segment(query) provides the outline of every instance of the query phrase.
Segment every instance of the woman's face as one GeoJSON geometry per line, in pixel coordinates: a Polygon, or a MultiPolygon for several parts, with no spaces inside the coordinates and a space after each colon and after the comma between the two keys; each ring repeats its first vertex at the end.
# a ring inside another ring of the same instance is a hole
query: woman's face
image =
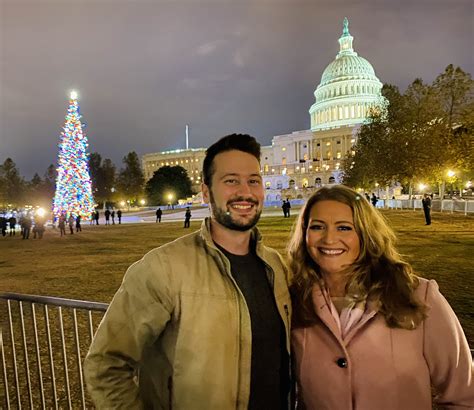
{"type": "Polygon", "coordinates": [[[308,225],[306,232],[306,241],[307,251],[316,264],[320,267],[322,275],[333,275],[338,273],[353,263],[359,255],[360,251],[360,241],[355,229],[352,211],[348,205],[332,200],[325,200],[316,203],[310,210],[308,225]]]}

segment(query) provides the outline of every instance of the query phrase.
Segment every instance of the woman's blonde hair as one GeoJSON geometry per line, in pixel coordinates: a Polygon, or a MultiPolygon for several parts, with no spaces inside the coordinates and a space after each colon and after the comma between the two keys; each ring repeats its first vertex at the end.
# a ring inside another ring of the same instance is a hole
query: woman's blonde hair
{"type": "Polygon", "coordinates": [[[395,247],[395,235],[383,217],[363,196],[352,189],[342,185],[321,188],[308,199],[294,226],[288,249],[289,262],[293,277],[290,289],[294,305],[295,321],[296,326],[306,326],[317,320],[312,302],[311,291],[314,284],[324,282],[318,266],[307,251],[306,232],[311,210],[316,203],[323,201],[335,201],[348,205],[352,211],[355,229],[360,241],[360,253],[354,263],[347,269],[348,279],[346,290],[348,295],[357,301],[369,298],[379,302],[379,312],[384,316],[388,326],[414,330],[426,316],[426,306],[414,296],[414,292],[419,282],[410,265],[402,259],[395,247]]]}

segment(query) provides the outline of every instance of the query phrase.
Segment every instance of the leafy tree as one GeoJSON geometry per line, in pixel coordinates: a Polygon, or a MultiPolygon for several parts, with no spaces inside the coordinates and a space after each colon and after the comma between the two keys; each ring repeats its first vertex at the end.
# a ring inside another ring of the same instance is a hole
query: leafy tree
{"type": "Polygon", "coordinates": [[[461,69],[448,66],[444,73],[439,76],[432,85],[424,84],[421,79],[416,79],[402,96],[395,86],[384,85],[382,93],[389,103],[384,111],[372,114],[366,123],[361,126],[355,148],[355,155],[344,162],[344,182],[353,186],[366,187],[371,185],[376,181],[388,185],[399,182],[408,187],[410,192],[415,182],[426,182],[433,184],[445,181],[447,169],[455,169],[459,175],[466,179],[472,177],[474,144],[472,133],[474,120],[472,96],[473,83],[469,74],[464,73],[461,69]]]}
{"type": "Polygon", "coordinates": [[[92,152],[89,158],[89,167],[91,178],[94,197],[98,202],[106,202],[111,200],[113,196],[112,188],[114,188],[116,179],[116,167],[110,159],[102,159],[101,155],[96,152],[92,152]]]}
{"type": "Polygon", "coordinates": [[[155,171],[151,179],[147,181],[145,190],[148,200],[151,204],[163,204],[168,202],[166,195],[169,193],[173,193],[175,199],[186,198],[192,195],[192,184],[186,170],[180,166],[164,166],[155,171]]]}
{"type": "Polygon", "coordinates": [[[118,190],[120,194],[132,204],[136,203],[143,192],[144,179],[143,172],[141,168],[139,158],[136,152],[132,151],[126,155],[123,159],[124,168],[121,169],[117,181],[118,190]]]}
{"type": "Polygon", "coordinates": [[[99,190],[99,187],[101,183],[101,170],[102,158],[100,154],[96,152],[92,152],[89,157],[88,163],[90,176],[91,177],[92,191],[95,198],[99,190]]]}
{"type": "Polygon", "coordinates": [[[43,176],[44,177],[43,182],[43,192],[44,194],[50,201],[51,202],[54,196],[57,173],[56,168],[53,164],[50,164],[43,176]]]}
{"type": "Polygon", "coordinates": [[[15,163],[11,158],[7,158],[1,166],[0,164],[0,180],[2,187],[1,192],[3,205],[10,204],[14,206],[22,206],[26,189],[26,185],[24,179],[20,175],[15,163]]]}

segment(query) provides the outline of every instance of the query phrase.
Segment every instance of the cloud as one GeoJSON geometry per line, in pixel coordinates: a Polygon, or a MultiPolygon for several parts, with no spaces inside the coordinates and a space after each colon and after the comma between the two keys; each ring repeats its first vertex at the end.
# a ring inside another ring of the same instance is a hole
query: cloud
{"type": "Polygon", "coordinates": [[[207,56],[213,53],[217,50],[219,46],[223,45],[226,42],[223,40],[213,40],[215,41],[208,42],[201,45],[197,47],[196,52],[197,55],[203,56],[207,56]]]}
{"type": "Polygon", "coordinates": [[[234,53],[233,57],[233,61],[235,65],[239,67],[243,67],[245,64],[243,54],[241,50],[239,49],[234,53]]]}

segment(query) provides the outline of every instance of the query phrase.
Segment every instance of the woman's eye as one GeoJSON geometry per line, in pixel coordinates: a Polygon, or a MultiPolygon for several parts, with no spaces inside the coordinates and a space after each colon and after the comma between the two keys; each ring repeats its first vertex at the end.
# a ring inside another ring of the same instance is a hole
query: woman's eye
{"type": "Polygon", "coordinates": [[[312,225],[308,228],[311,230],[321,230],[325,228],[321,225],[312,225]]]}
{"type": "Polygon", "coordinates": [[[352,227],[350,226],[340,226],[339,225],[338,230],[345,231],[351,231],[352,229],[352,227]]]}

